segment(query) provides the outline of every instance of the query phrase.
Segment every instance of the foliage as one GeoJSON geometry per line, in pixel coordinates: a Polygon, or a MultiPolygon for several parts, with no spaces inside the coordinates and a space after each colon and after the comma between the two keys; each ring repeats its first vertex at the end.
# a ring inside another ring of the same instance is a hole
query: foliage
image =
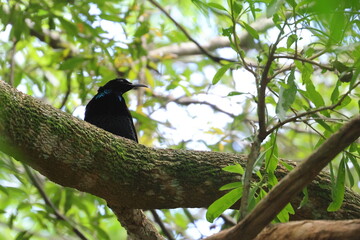
{"type": "MultiPolygon", "coordinates": [[[[251,183],[247,212],[278,182],[274,173],[282,158],[302,160],[352,117],[359,113],[360,103],[359,81],[360,65],[360,25],[358,1],[323,0],[313,1],[304,0],[220,1],[159,1],[159,6],[153,1],[84,1],[0,0],[0,77],[25,93],[42,99],[52,105],[82,118],[83,107],[96,92],[97,87],[118,76],[140,81],[150,86],[148,90],[127,96],[136,121],[141,143],[151,146],[231,152],[249,153],[251,144],[260,135],[262,146],[250,170],[258,176],[259,181],[251,183]]],[[[70,229],[76,225],[88,239],[115,239],[126,234],[101,199],[53,184],[7,156],[0,154],[0,211],[1,231],[4,238],[27,239],[47,239],[53,237],[77,235],[70,229]],[[59,212],[69,220],[60,220],[55,211],[59,212]],[[47,203],[41,189],[52,202],[53,207],[47,203]],[[39,186],[35,185],[32,175],[38,180],[39,186]]],[[[345,183],[358,192],[360,171],[359,160],[360,148],[358,143],[354,143],[328,167],[333,176],[333,201],[328,210],[335,211],[341,207],[345,183]]],[[[193,238],[204,236],[195,230],[203,215],[184,210],[163,210],[161,217],[174,234],[185,236],[190,232],[193,238]]],[[[231,191],[216,203],[224,208],[210,207],[211,221],[243,195],[243,183],[229,183],[226,189],[231,191]],[[231,194],[231,201],[226,205],[221,201],[231,194]]],[[[288,205],[274,221],[287,221],[295,206],[288,205]]]]}

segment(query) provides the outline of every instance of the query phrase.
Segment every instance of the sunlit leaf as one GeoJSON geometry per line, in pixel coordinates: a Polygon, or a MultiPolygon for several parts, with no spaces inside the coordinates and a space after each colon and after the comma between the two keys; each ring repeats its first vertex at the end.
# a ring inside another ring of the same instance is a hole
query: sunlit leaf
{"type": "Polygon", "coordinates": [[[237,164],[224,167],[223,169],[222,167],[222,170],[233,173],[237,173],[241,175],[245,174],[244,173],[244,170],[242,166],[241,165],[237,163],[237,164]]]}
{"type": "Polygon", "coordinates": [[[241,187],[234,189],[229,192],[220,198],[210,205],[206,213],[206,219],[210,222],[212,222],[218,217],[227,209],[229,208],[241,198],[243,189],[241,187]]]}
{"type": "Polygon", "coordinates": [[[227,71],[229,69],[234,66],[234,63],[229,63],[231,64],[227,64],[221,67],[214,76],[212,82],[213,85],[217,84],[221,79],[223,76],[227,71]]]}
{"type": "Polygon", "coordinates": [[[287,39],[287,48],[290,48],[293,43],[298,40],[298,36],[295,34],[291,34],[287,39]]]}
{"type": "Polygon", "coordinates": [[[346,171],[345,166],[345,162],[344,158],[343,158],[340,163],[338,169],[336,181],[335,186],[333,186],[332,191],[332,201],[329,206],[328,205],[327,211],[331,212],[336,211],[340,208],[343,202],[345,190],[345,173],[346,171]]]}
{"type": "Polygon", "coordinates": [[[294,70],[293,68],[287,80],[287,88],[281,87],[280,89],[279,100],[276,106],[276,112],[280,120],[282,120],[282,121],[286,119],[286,113],[293,103],[295,101],[297,89],[296,85],[294,81],[295,79],[294,70]]]}
{"type": "Polygon", "coordinates": [[[247,31],[248,32],[249,32],[252,37],[256,39],[259,39],[259,35],[257,31],[244,21],[240,21],[240,23],[247,31]]]}
{"type": "Polygon", "coordinates": [[[236,96],[245,94],[247,93],[235,91],[231,91],[233,92],[229,92],[227,96],[236,96]]]}
{"type": "Polygon", "coordinates": [[[212,8],[224,11],[228,12],[227,11],[227,9],[223,7],[223,6],[219,4],[214,2],[210,2],[209,4],[208,2],[208,6],[212,8]]]}
{"type": "Polygon", "coordinates": [[[309,197],[307,189],[307,187],[305,187],[302,192],[304,195],[302,199],[298,208],[299,209],[300,209],[308,203],[309,197]]]}
{"type": "Polygon", "coordinates": [[[229,190],[235,188],[242,187],[242,183],[240,182],[235,182],[227,184],[223,186],[218,190],[224,191],[222,190],[229,190]]]}

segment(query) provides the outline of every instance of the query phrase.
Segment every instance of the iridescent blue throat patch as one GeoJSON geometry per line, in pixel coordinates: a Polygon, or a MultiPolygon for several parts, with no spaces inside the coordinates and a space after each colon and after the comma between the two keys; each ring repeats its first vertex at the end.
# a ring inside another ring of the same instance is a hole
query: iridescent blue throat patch
{"type": "Polygon", "coordinates": [[[103,90],[103,91],[98,93],[95,97],[95,99],[98,99],[103,97],[107,95],[113,91],[109,89],[107,89],[103,90]]]}

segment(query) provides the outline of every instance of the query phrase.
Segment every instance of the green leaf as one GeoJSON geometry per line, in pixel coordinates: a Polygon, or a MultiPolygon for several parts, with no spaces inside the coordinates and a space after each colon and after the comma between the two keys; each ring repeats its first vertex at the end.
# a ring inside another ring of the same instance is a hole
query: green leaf
{"type": "Polygon", "coordinates": [[[83,62],[87,61],[87,59],[83,57],[73,57],[66,60],[60,65],[59,70],[65,70],[74,69],[81,65],[83,62]]]}
{"type": "Polygon", "coordinates": [[[223,212],[229,208],[234,204],[241,198],[243,189],[244,188],[241,187],[234,189],[229,192],[220,198],[210,205],[206,213],[206,217],[207,221],[212,222],[213,222],[215,218],[219,217],[223,212]]]}
{"type": "Polygon", "coordinates": [[[303,84],[306,84],[311,81],[311,77],[314,71],[313,66],[311,64],[307,63],[303,63],[299,61],[295,60],[294,62],[296,66],[299,70],[301,73],[302,80],[303,84]]]}
{"type": "Polygon", "coordinates": [[[218,190],[224,191],[222,190],[229,190],[235,188],[242,187],[242,182],[234,182],[232,183],[227,184],[223,186],[218,190]]]}
{"type": "Polygon", "coordinates": [[[341,62],[337,60],[336,60],[332,62],[333,67],[339,72],[341,73],[349,70],[350,68],[341,62]]]}
{"type": "Polygon", "coordinates": [[[304,195],[302,199],[298,208],[299,209],[306,205],[308,201],[309,198],[308,195],[307,187],[305,187],[302,192],[303,192],[304,195]]]}
{"type": "Polygon", "coordinates": [[[233,1],[233,9],[232,7],[235,16],[237,19],[237,17],[241,12],[243,8],[242,3],[241,5],[241,1],[233,1]]]}
{"type": "Polygon", "coordinates": [[[271,149],[271,150],[266,152],[265,159],[265,168],[268,175],[267,174],[268,180],[268,184],[271,186],[275,186],[278,182],[278,181],[274,173],[277,167],[278,161],[278,149],[276,141],[277,137],[277,132],[275,132],[271,134],[270,139],[265,145],[265,149],[271,149]]]}
{"type": "Polygon", "coordinates": [[[71,22],[66,19],[60,17],[58,18],[60,22],[66,33],[67,34],[70,36],[76,36],[78,33],[78,29],[75,25],[75,24],[71,22]]]}
{"type": "Polygon", "coordinates": [[[22,231],[18,233],[15,239],[16,240],[27,240],[31,238],[32,236],[32,234],[31,234],[26,231],[22,231]]]}
{"type": "Polygon", "coordinates": [[[346,173],[346,174],[348,177],[350,187],[353,187],[355,182],[354,179],[354,178],[350,169],[347,163],[345,163],[346,173]]]}
{"type": "Polygon", "coordinates": [[[287,39],[287,48],[290,48],[293,43],[298,40],[298,36],[295,34],[291,34],[287,39]]]}
{"type": "Polygon", "coordinates": [[[99,16],[101,19],[111,21],[121,23],[119,22],[124,22],[124,19],[123,19],[117,15],[113,14],[109,14],[101,13],[99,16]]]}
{"type": "Polygon", "coordinates": [[[284,207],[276,217],[277,217],[277,219],[281,222],[288,222],[289,220],[289,214],[294,214],[295,212],[290,203],[288,203],[285,207],[285,209],[284,207]]]}
{"type": "Polygon", "coordinates": [[[96,225],[97,224],[92,225],[93,228],[95,228],[96,232],[98,235],[99,239],[108,240],[110,240],[111,239],[109,235],[108,235],[106,231],[104,231],[101,227],[96,225]]]}
{"type": "Polygon", "coordinates": [[[227,94],[229,95],[226,96],[235,96],[245,94],[247,94],[243,92],[233,91],[227,94]]]}
{"type": "Polygon", "coordinates": [[[70,189],[66,188],[65,190],[65,194],[64,209],[64,213],[67,213],[70,208],[72,207],[73,203],[73,191],[70,189]]]}
{"type": "Polygon", "coordinates": [[[136,37],[140,37],[149,32],[149,23],[147,22],[142,22],[142,24],[138,28],[135,33],[134,36],[136,37]]]}
{"type": "Polygon", "coordinates": [[[287,80],[286,89],[282,86],[280,89],[279,100],[276,107],[276,112],[280,120],[283,121],[286,119],[286,114],[287,110],[291,107],[295,100],[297,89],[296,85],[294,81],[295,79],[294,70],[293,68],[287,80]]]}
{"type": "Polygon", "coordinates": [[[211,2],[207,4],[210,8],[216,9],[228,12],[227,9],[226,9],[221,5],[217,3],[211,2]]]}
{"type": "Polygon", "coordinates": [[[276,132],[275,132],[271,134],[270,139],[265,145],[265,149],[271,149],[270,151],[266,151],[265,160],[266,158],[266,170],[268,173],[272,173],[276,170],[278,162],[278,149],[276,141],[276,132]]]}
{"type": "Polygon", "coordinates": [[[233,28],[231,27],[227,28],[222,28],[222,36],[225,36],[230,37],[233,33],[233,28]]]}
{"type": "Polygon", "coordinates": [[[213,85],[217,84],[229,68],[230,69],[233,65],[234,67],[234,63],[229,63],[231,64],[227,64],[221,67],[214,76],[212,82],[213,85]]]}
{"type": "Polygon", "coordinates": [[[270,150],[272,148],[269,148],[265,150],[266,151],[261,152],[257,159],[256,160],[254,164],[253,171],[253,172],[257,173],[256,172],[260,170],[260,169],[263,164],[263,163],[265,156],[266,152],[270,150]]]}
{"type": "MultiPolygon", "coordinates": [[[[323,120],[318,118],[319,117],[315,114],[314,114],[312,115],[316,122],[320,125],[327,131],[332,133],[333,132],[335,131],[323,120]]],[[[319,143],[321,140],[320,138],[319,143]]]]}
{"type": "Polygon", "coordinates": [[[335,104],[337,102],[339,95],[339,88],[341,84],[340,80],[339,82],[338,80],[337,83],[331,95],[331,99],[330,97],[332,104],[335,104]]]}
{"type": "Polygon", "coordinates": [[[9,194],[6,187],[5,187],[1,185],[0,186],[0,191],[1,191],[7,195],[8,197],[9,195],[9,194]]]}
{"type": "Polygon", "coordinates": [[[272,0],[266,9],[266,14],[267,18],[269,18],[273,16],[279,9],[283,4],[285,0],[273,0],[273,2],[272,0]]]}
{"type": "Polygon", "coordinates": [[[246,29],[248,33],[250,33],[251,36],[256,39],[259,39],[259,35],[257,31],[244,21],[240,21],[240,24],[246,29]]]}
{"type": "MultiPolygon", "coordinates": [[[[306,91],[308,99],[315,104],[316,107],[319,108],[325,106],[325,103],[322,96],[315,88],[315,87],[311,81],[308,81],[306,84],[306,91]]],[[[327,111],[322,111],[321,113],[327,116],[328,117],[330,117],[329,114],[324,114],[327,111]]]]}
{"type": "Polygon", "coordinates": [[[350,160],[353,165],[358,176],[359,179],[360,177],[360,167],[359,163],[356,158],[352,155],[351,154],[347,154],[347,156],[350,160]]]}
{"type": "Polygon", "coordinates": [[[330,29],[330,34],[331,38],[329,38],[329,41],[337,43],[340,43],[342,40],[344,36],[344,33],[346,25],[346,17],[344,13],[340,11],[338,11],[333,14],[332,13],[332,17],[331,21],[329,25],[330,29]]]}
{"type": "Polygon", "coordinates": [[[335,185],[332,190],[332,201],[328,208],[327,207],[327,211],[331,212],[339,210],[343,202],[345,190],[345,160],[346,159],[342,158],[341,162],[340,162],[335,185]]]}
{"type": "Polygon", "coordinates": [[[241,175],[245,174],[244,173],[244,170],[242,166],[241,165],[237,163],[237,164],[224,167],[224,168],[221,169],[224,171],[225,171],[233,173],[237,173],[241,175]]]}

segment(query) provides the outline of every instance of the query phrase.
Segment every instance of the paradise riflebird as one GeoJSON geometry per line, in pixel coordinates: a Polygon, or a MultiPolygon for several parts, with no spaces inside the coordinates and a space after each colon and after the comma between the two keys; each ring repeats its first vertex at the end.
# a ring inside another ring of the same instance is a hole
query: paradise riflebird
{"type": "Polygon", "coordinates": [[[137,134],[133,122],[131,114],[122,95],[133,88],[144,87],[148,86],[141,84],[133,84],[127,80],[122,78],[118,78],[110,81],[98,89],[98,93],[90,100],[86,107],[84,120],[92,124],[116,135],[124,137],[138,142],[137,134]]]}

